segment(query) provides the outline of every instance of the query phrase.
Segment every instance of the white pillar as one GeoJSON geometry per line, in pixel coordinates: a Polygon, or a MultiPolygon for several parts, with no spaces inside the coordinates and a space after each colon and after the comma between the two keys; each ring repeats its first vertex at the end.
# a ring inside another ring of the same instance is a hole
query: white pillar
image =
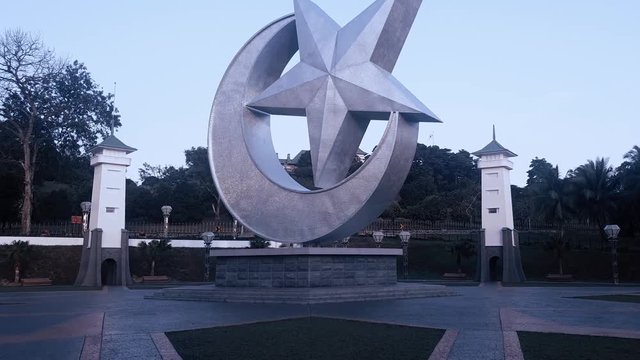
{"type": "Polygon", "coordinates": [[[494,154],[492,155],[482,155],[477,165],[481,171],[481,196],[482,226],[485,230],[485,236],[486,246],[503,246],[501,230],[504,228],[514,229],[511,191],[510,172],[513,167],[513,163],[503,154],[494,154]]]}
{"type": "Polygon", "coordinates": [[[131,165],[131,160],[127,155],[136,150],[123,144],[112,135],[92,150],[91,166],[94,167],[94,173],[91,214],[89,227],[90,231],[98,228],[102,229],[102,248],[121,248],[122,231],[125,227],[126,181],[126,168],[131,165]]]}

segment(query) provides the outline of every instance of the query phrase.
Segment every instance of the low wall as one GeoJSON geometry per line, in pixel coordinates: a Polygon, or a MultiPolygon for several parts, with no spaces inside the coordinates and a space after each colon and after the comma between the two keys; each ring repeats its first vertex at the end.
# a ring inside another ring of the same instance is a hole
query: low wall
{"type": "MultiPolygon", "coordinates": [[[[7,236],[3,237],[0,237],[0,245],[11,244],[14,240],[27,241],[32,245],[45,246],[80,246],[83,242],[83,238],[70,238],[48,237],[7,236]]],[[[242,240],[214,240],[212,243],[212,247],[217,248],[245,248],[250,246],[250,242],[242,240]]],[[[171,240],[172,247],[179,248],[204,248],[204,244],[202,240],[179,240],[171,240]]],[[[129,246],[138,247],[139,242],[143,241],[148,243],[155,239],[129,239],[129,246]]]]}
{"type": "Polygon", "coordinates": [[[403,253],[401,249],[361,248],[283,248],[273,249],[212,250],[212,255],[216,256],[216,286],[223,287],[303,288],[321,287],[394,285],[397,279],[396,258],[403,253]]]}

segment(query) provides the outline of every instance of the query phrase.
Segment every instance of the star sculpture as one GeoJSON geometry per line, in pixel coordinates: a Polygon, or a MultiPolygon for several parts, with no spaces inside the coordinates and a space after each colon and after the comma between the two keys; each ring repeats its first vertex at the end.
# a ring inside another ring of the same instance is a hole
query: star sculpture
{"type": "Polygon", "coordinates": [[[388,120],[391,112],[399,112],[406,121],[441,122],[438,118],[397,80],[391,74],[422,0],[378,0],[342,28],[314,3],[308,0],[294,0],[296,24],[300,58],[300,62],[247,104],[250,109],[274,115],[307,116],[311,156],[315,186],[321,188],[331,187],[345,178],[360,143],[371,120],[388,120]]]}

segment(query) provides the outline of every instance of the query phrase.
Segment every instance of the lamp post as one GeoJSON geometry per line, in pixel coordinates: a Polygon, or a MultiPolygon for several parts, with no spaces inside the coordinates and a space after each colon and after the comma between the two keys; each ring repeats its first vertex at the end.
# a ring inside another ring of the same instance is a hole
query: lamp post
{"type": "Polygon", "coordinates": [[[400,238],[403,251],[403,264],[404,278],[406,279],[408,276],[408,248],[410,236],[410,232],[406,231],[401,231],[398,235],[400,238]]]}
{"type": "Polygon", "coordinates": [[[377,248],[380,248],[382,244],[384,236],[384,233],[381,231],[374,231],[372,235],[377,248]]]}
{"type": "Polygon", "coordinates": [[[163,214],[164,220],[164,226],[163,231],[165,240],[167,238],[168,238],[169,217],[173,207],[166,205],[161,207],[161,210],[163,214]]]}
{"type": "Polygon", "coordinates": [[[611,245],[612,266],[613,280],[614,284],[617,285],[619,284],[618,261],[617,248],[618,242],[617,238],[620,230],[620,226],[613,224],[615,225],[607,225],[603,228],[608,238],[611,245]]]}
{"type": "Polygon", "coordinates": [[[82,217],[82,227],[83,235],[87,234],[88,228],[88,222],[89,214],[91,210],[91,202],[85,201],[80,204],[83,216],[82,217]]]}
{"type": "Polygon", "coordinates": [[[212,232],[206,232],[201,235],[205,245],[205,266],[204,281],[209,281],[210,265],[209,259],[210,257],[210,251],[212,242],[216,235],[212,232]]]}
{"type": "Polygon", "coordinates": [[[232,236],[235,241],[237,237],[237,228],[238,222],[235,218],[233,221],[232,233],[233,232],[232,236]]]}
{"type": "Polygon", "coordinates": [[[350,237],[346,237],[342,239],[342,241],[343,247],[347,248],[349,244],[350,237]]]}

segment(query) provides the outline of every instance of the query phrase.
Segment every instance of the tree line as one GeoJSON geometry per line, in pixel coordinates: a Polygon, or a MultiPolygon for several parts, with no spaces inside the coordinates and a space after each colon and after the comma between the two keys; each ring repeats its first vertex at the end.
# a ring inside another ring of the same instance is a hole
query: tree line
{"type": "MultiPolygon", "coordinates": [[[[111,94],[103,92],[82,62],[61,60],[36,37],[19,30],[8,30],[0,38],[0,228],[19,221],[23,233],[29,234],[31,222],[69,221],[71,216],[80,214],[80,202],[90,200],[93,172],[89,164],[89,149],[108,134],[110,129],[120,127],[120,119],[111,94]]],[[[617,222],[627,235],[637,235],[640,230],[640,149],[635,145],[625,156],[625,161],[614,169],[604,157],[591,160],[563,174],[557,166],[543,158],[531,159],[526,187],[512,186],[514,217],[517,222],[533,221],[553,224],[561,231],[567,222],[589,223],[600,228],[606,223],[617,222]]],[[[394,203],[383,213],[381,217],[437,221],[446,220],[478,223],[480,219],[480,175],[475,158],[468,152],[418,144],[413,162],[407,178],[394,203]]],[[[206,149],[201,146],[185,150],[185,165],[180,167],[144,164],[139,171],[139,183],[127,179],[127,221],[143,221],[156,222],[162,220],[161,205],[173,206],[171,217],[173,222],[196,222],[206,220],[232,220],[213,184],[206,149]]],[[[305,152],[290,176],[307,188],[313,189],[311,157],[305,152]]],[[[363,163],[354,158],[350,171],[354,171],[363,163]]]]}
{"type": "Polygon", "coordinates": [[[19,30],[6,30],[0,37],[0,198],[0,222],[15,221],[18,215],[23,234],[29,234],[32,219],[41,220],[55,217],[60,205],[57,198],[70,193],[87,191],[82,186],[88,164],[83,158],[99,137],[104,137],[110,127],[119,127],[120,123],[113,104],[113,95],[103,92],[93,80],[86,67],[80,62],[61,59],[37,37],[19,30]]]}

